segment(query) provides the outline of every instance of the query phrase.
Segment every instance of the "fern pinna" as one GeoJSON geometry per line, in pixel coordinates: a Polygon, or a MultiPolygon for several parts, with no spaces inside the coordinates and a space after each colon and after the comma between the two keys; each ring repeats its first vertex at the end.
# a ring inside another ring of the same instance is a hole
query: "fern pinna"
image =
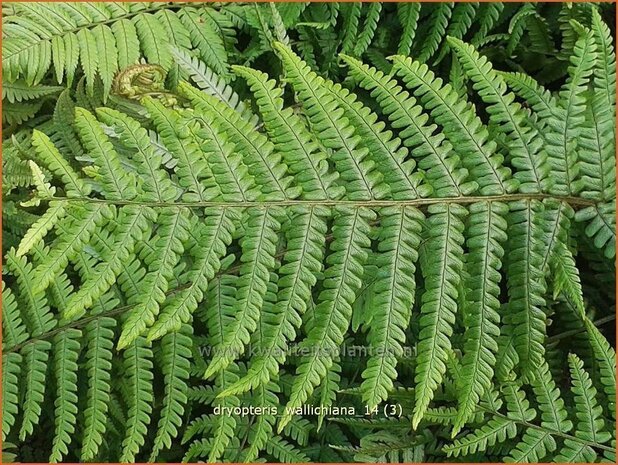
{"type": "Polygon", "coordinates": [[[6,9],[5,94],[17,114],[24,104],[39,105],[34,113],[9,120],[3,147],[3,435],[6,457],[26,461],[202,461],[217,462],[464,461],[573,462],[615,461],[615,350],[604,331],[615,311],[615,43],[598,5],[562,6],[546,19],[543,5],[470,4],[233,4],[12,4],[6,9]],[[531,52],[555,56],[552,66],[540,71],[518,43],[529,40],[531,52]],[[386,31],[396,23],[402,31],[396,45],[386,31]],[[254,34],[244,50],[239,32],[254,34]],[[367,348],[361,358],[347,348],[367,348]]]}

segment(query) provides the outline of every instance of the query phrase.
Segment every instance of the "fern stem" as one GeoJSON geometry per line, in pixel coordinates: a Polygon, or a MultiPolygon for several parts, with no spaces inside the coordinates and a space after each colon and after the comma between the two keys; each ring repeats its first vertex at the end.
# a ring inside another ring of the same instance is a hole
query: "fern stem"
{"type": "Polygon", "coordinates": [[[555,430],[530,423],[529,422],[514,418],[508,416],[485,407],[479,404],[478,408],[497,417],[508,420],[529,428],[534,429],[553,436],[558,436],[562,438],[571,440],[575,442],[593,447],[614,453],[616,450],[608,446],[591,441],[588,441],[572,435],[555,430]]]}
{"type": "Polygon", "coordinates": [[[265,201],[231,202],[210,201],[188,202],[148,202],[125,200],[115,200],[81,197],[51,197],[43,200],[50,201],[62,201],[103,203],[117,205],[135,205],[166,208],[173,207],[200,208],[210,207],[231,208],[269,208],[275,206],[293,206],[300,205],[309,207],[316,206],[348,207],[355,208],[379,208],[393,206],[399,207],[404,206],[427,206],[437,204],[467,204],[479,202],[511,202],[521,200],[536,200],[553,199],[564,202],[574,206],[581,207],[597,206],[599,202],[593,199],[570,196],[561,196],[541,193],[537,194],[514,194],[476,196],[461,196],[434,198],[422,198],[407,200],[335,200],[331,199],[317,200],[303,200],[297,199],[265,201]]]}

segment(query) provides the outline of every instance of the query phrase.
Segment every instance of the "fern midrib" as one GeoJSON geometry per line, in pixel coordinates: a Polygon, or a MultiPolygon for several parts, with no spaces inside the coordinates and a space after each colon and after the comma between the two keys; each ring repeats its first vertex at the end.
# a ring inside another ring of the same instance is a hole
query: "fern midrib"
{"type": "Polygon", "coordinates": [[[615,453],[615,449],[605,445],[579,438],[579,437],[557,431],[550,428],[544,427],[530,423],[524,420],[508,417],[508,416],[485,407],[480,404],[476,407],[496,417],[502,418],[506,420],[512,421],[523,426],[534,429],[553,436],[558,436],[564,439],[568,439],[583,444],[610,452],[615,453]]]}
{"type": "Polygon", "coordinates": [[[307,200],[299,199],[252,201],[242,202],[226,201],[172,202],[156,202],[133,200],[120,200],[85,197],[51,197],[42,200],[49,201],[70,201],[86,203],[90,202],[117,205],[136,205],[156,207],[182,207],[193,208],[216,207],[244,208],[255,207],[268,208],[272,206],[293,206],[297,205],[312,206],[338,206],[359,208],[363,207],[374,208],[393,206],[420,206],[438,204],[466,204],[480,202],[513,202],[519,200],[538,200],[553,199],[580,207],[596,207],[607,202],[575,196],[562,196],[545,193],[516,193],[512,194],[477,196],[432,197],[404,200],[350,200],[340,199],[307,200]]]}

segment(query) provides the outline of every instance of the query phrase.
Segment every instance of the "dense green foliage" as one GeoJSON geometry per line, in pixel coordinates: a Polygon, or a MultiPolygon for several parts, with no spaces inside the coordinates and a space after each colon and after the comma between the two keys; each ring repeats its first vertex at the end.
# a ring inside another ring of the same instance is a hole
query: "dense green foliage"
{"type": "Polygon", "coordinates": [[[608,25],[615,14],[611,4],[377,3],[202,4],[190,3],[3,3],[3,282],[2,429],[5,459],[24,461],[430,462],[434,461],[615,462],[616,358],[614,346],[615,286],[615,40],[608,25]]]}

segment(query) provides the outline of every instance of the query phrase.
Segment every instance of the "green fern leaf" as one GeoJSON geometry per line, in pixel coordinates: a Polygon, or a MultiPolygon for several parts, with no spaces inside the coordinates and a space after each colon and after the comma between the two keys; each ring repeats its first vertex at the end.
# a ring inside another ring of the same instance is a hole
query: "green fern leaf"
{"type": "Polygon", "coordinates": [[[76,329],[67,329],[54,338],[54,368],[57,388],[55,406],[55,433],[49,462],[60,462],[65,455],[69,453],[68,447],[73,439],[78,411],[77,383],[78,359],[80,351],[80,345],[81,331],[76,329]]]}
{"type": "Polygon", "coordinates": [[[512,164],[517,170],[513,175],[520,183],[520,192],[540,192],[544,191],[549,168],[546,164],[546,155],[543,151],[535,128],[526,126],[524,114],[519,104],[514,103],[514,95],[506,92],[506,84],[500,75],[496,73],[488,60],[478,54],[474,47],[455,38],[448,38],[449,43],[459,59],[467,76],[472,80],[479,95],[489,106],[488,110],[491,121],[499,127],[507,135],[512,164]]]}
{"type": "Polygon", "coordinates": [[[243,253],[241,257],[242,264],[239,281],[237,285],[237,301],[235,307],[235,319],[230,328],[225,330],[225,335],[221,350],[217,351],[204,375],[207,378],[225,368],[242,353],[250,338],[250,334],[256,330],[260,315],[259,311],[263,301],[269,279],[269,271],[275,267],[275,260],[277,233],[280,227],[279,218],[283,212],[274,208],[262,210],[250,209],[243,220],[246,225],[245,235],[241,243],[243,253]]]}
{"type": "Polygon", "coordinates": [[[189,376],[189,360],[191,356],[191,327],[184,324],[180,331],[168,334],[162,339],[162,351],[161,358],[165,382],[163,403],[152,450],[149,461],[154,462],[163,448],[170,448],[173,440],[178,434],[178,429],[181,425],[186,401],[187,385],[186,381],[189,376]]]}
{"type": "Polygon", "coordinates": [[[127,403],[129,407],[126,432],[122,444],[121,462],[133,462],[140,449],[144,445],[149,424],[151,420],[152,404],[154,399],[153,388],[153,374],[152,351],[144,338],[137,338],[124,352],[124,366],[128,378],[127,403]]]}
{"type": "Polygon", "coordinates": [[[420,211],[410,207],[394,208],[383,209],[380,213],[382,230],[378,249],[380,253],[376,263],[379,269],[376,279],[376,297],[373,303],[372,320],[368,338],[373,355],[369,358],[366,370],[361,374],[364,380],[361,386],[364,400],[370,410],[388,398],[388,394],[393,388],[393,381],[396,377],[397,357],[401,357],[403,353],[402,345],[405,341],[405,330],[409,323],[416,285],[414,280],[415,266],[418,256],[416,251],[420,242],[420,234],[424,217],[420,211]]]}
{"type": "Polygon", "coordinates": [[[333,355],[343,341],[344,335],[349,325],[352,314],[352,304],[362,283],[363,264],[367,257],[369,223],[375,215],[366,209],[341,209],[336,212],[333,228],[333,242],[330,247],[332,252],[327,259],[328,267],[325,272],[325,279],[315,312],[315,322],[303,344],[310,350],[310,355],[302,361],[297,371],[289,401],[286,406],[286,411],[279,423],[278,430],[282,431],[283,427],[290,421],[293,411],[304,404],[315,388],[327,374],[333,363],[333,355]]]}
{"type": "Polygon", "coordinates": [[[469,252],[466,263],[468,271],[465,284],[466,288],[464,322],[466,327],[464,351],[461,376],[459,380],[459,405],[457,418],[454,423],[453,436],[461,429],[474,412],[474,407],[489,389],[493,377],[496,360],[495,355],[498,351],[497,337],[499,336],[499,289],[501,261],[504,253],[502,245],[507,239],[506,231],[507,227],[505,218],[509,207],[500,203],[477,203],[471,205],[468,220],[467,240],[469,252]]]}
{"type": "Polygon", "coordinates": [[[428,224],[429,241],[427,245],[427,255],[432,261],[422,268],[425,281],[425,290],[422,297],[417,365],[415,376],[415,400],[412,424],[414,429],[418,426],[425,412],[445,374],[447,357],[451,347],[450,339],[457,309],[458,290],[463,266],[463,219],[468,214],[465,208],[454,204],[430,205],[428,224]]]}
{"type": "Polygon", "coordinates": [[[116,345],[119,350],[128,346],[139,336],[144,335],[145,331],[154,324],[161,305],[165,299],[165,294],[174,272],[174,268],[184,250],[183,244],[187,239],[187,230],[189,226],[188,213],[186,209],[170,207],[161,211],[158,216],[159,229],[151,251],[146,251],[143,259],[148,268],[148,272],[143,281],[139,286],[139,294],[129,301],[134,305],[123,325],[122,332],[116,345]]]}
{"type": "Polygon", "coordinates": [[[508,307],[510,315],[508,323],[513,329],[514,338],[513,342],[518,354],[521,368],[524,372],[529,373],[541,366],[544,352],[545,323],[546,316],[541,307],[545,304],[544,296],[545,290],[545,284],[541,264],[542,258],[540,254],[540,230],[536,227],[540,218],[540,211],[541,205],[536,201],[525,201],[511,204],[511,210],[509,216],[509,228],[510,240],[509,261],[507,269],[507,283],[510,298],[508,307]]]}

